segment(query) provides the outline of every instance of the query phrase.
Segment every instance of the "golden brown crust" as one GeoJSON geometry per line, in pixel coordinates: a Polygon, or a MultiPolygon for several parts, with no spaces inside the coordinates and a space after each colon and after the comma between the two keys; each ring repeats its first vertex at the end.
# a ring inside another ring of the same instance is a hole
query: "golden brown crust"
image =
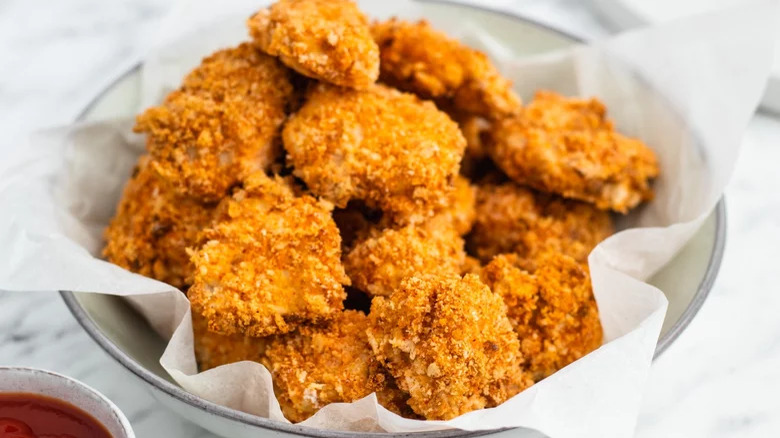
{"type": "Polygon", "coordinates": [[[378,85],[362,91],[344,89],[321,84],[311,90],[307,103],[287,123],[283,131],[284,146],[295,175],[305,181],[311,191],[343,207],[352,199],[362,199],[370,208],[377,208],[388,214],[429,216],[453,189],[452,181],[457,173],[465,142],[456,124],[429,102],[424,102],[411,95],[378,85]]]}
{"type": "Polygon", "coordinates": [[[263,338],[249,337],[242,334],[222,335],[208,330],[206,319],[194,311],[192,317],[195,355],[199,370],[201,372],[227,364],[243,361],[261,362],[265,354],[265,349],[271,338],[263,338]]]}
{"type": "Polygon", "coordinates": [[[147,133],[147,148],[152,158],[152,167],[180,193],[208,201],[220,200],[235,185],[254,171],[265,169],[277,158],[280,150],[278,137],[280,124],[285,120],[287,107],[292,98],[293,90],[287,70],[273,58],[259,52],[247,42],[235,48],[222,50],[208,57],[184,79],[182,87],[168,95],[162,105],[150,108],[138,116],[135,131],[147,133]]]}
{"type": "Polygon", "coordinates": [[[345,87],[365,88],[374,83],[379,75],[379,50],[372,38],[367,18],[351,0],[281,0],[253,15],[247,23],[255,43],[265,52],[280,59],[284,64],[306,76],[345,87]]]}
{"type": "Polygon", "coordinates": [[[380,50],[380,80],[397,88],[415,93],[426,99],[432,99],[458,110],[492,119],[503,117],[517,112],[522,104],[511,88],[511,82],[501,76],[485,54],[469,48],[431,27],[427,21],[412,23],[393,18],[389,21],[373,23],[372,32],[380,50]]]}
{"type": "Polygon", "coordinates": [[[399,227],[411,224],[421,224],[435,220],[453,227],[461,235],[468,234],[475,220],[476,213],[475,209],[476,195],[476,188],[470,184],[469,180],[461,175],[456,175],[450,192],[442,199],[440,205],[431,213],[422,214],[419,210],[409,215],[397,214],[393,215],[389,214],[382,217],[377,223],[382,227],[399,227]]]}
{"type": "Polygon", "coordinates": [[[262,336],[290,332],[302,320],[315,323],[329,319],[341,310],[345,293],[341,285],[349,283],[340,261],[341,243],[337,228],[330,215],[332,206],[309,196],[295,196],[291,188],[279,178],[272,179],[259,172],[245,181],[245,189],[220,204],[221,215],[213,227],[204,231],[204,245],[191,257],[196,269],[193,285],[187,293],[194,308],[208,320],[210,330],[223,334],[244,333],[250,336],[262,336]]]}
{"type": "Polygon", "coordinates": [[[508,176],[517,182],[544,191],[592,203],[601,209],[610,209],[623,214],[643,201],[652,199],[653,193],[649,183],[660,173],[654,152],[640,141],[615,132],[612,122],[606,118],[606,108],[596,99],[584,100],[564,97],[548,91],[539,91],[535,98],[518,116],[507,118],[494,125],[489,152],[494,161],[508,176]]]}
{"type": "Polygon", "coordinates": [[[522,353],[527,358],[526,367],[537,382],[599,347],[602,343],[603,333],[587,267],[564,255],[550,252],[539,256],[535,259],[522,259],[515,255],[499,255],[483,269],[482,279],[494,292],[502,297],[507,306],[507,314],[520,340],[522,353]]]}
{"type": "Polygon", "coordinates": [[[193,271],[186,249],[195,245],[200,230],[211,223],[214,210],[214,204],[203,204],[193,199],[179,196],[163,181],[149,165],[149,158],[145,155],[139,161],[130,180],[126,185],[115,215],[105,231],[106,245],[103,250],[103,256],[109,261],[133,272],[165,282],[179,288],[187,288],[193,271]]]}
{"type": "Polygon", "coordinates": [[[438,219],[419,225],[411,224],[399,229],[374,227],[364,238],[358,240],[344,258],[344,267],[354,286],[373,296],[389,296],[400,287],[401,282],[408,277],[430,274],[458,274],[465,258],[464,243],[450,222],[444,219],[438,219]]]}
{"type": "Polygon", "coordinates": [[[476,221],[471,233],[467,238],[467,245],[470,252],[487,264],[494,256],[504,253],[516,253],[523,258],[533,258],[542,252],[555,251],[572,257],[579,262],[585,263],[590,252],[597,244],[611,235],[614,231],[612,220],[609,214],[589,204],[555,197],[539,193],[510,182],[498,185],[488,184],[477,186],[476,221]]]}
{"type": "Polygon", "coordinates": [[[458,174],[454,181],[454,190],[451,195],[451,201],[449,205],[439,210],[435,215],[443,217],[452,224],[456,231],[461,235],[467,234],[471,229],[476,219],[476,188],[470,184],[469,180],[458,174]]]}
{"type": "Polygon", "coordinates": [[[413,410],[427,419],[446,420],[473,410],[497,405],[531,384],[529,377],[522,372],[518,340],[506,315],[506,309],[500,297],[489,290],[476,275],[468,275],[463,278],[456,275],[415,277],[405,280],[398,291],[388,298],[374,297],[369,318],[368,338],[376,356],[394,376],[399,387],[410,394],[409,404],[413,410]]]}
{"type": "Polygon", "coordinates": [[[366,337],[367,319],[365,315],[356,311],[346,311],[337,315],[328,325],[323,327],[300,326],[296,332],[271,338],[262,361],[272,374],[276,395],[285,416],[294,423],[307,419],[327,404],[339,402],[352,402],[376,392],[379,399],[389,409],[397,413],[403,413],[406,397],[395,385],[393,380],[374,357],[366,337]]]}

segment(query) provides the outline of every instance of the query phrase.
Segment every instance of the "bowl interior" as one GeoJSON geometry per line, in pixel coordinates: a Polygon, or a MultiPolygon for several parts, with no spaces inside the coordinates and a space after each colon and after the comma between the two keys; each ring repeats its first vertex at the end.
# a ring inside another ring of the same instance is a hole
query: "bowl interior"
{"type": "MultiPolygon", "coordinates": [[[[707,293],[717,271],[725,235],[725,210],[721,202],[694,237],[669,264],[660,270],[649,282],[664,291],[670,302],[656,353],[663,351],[684,328],[696,312],[707,293]]],[[[138,369],[151,373],[157,378],[173,382],[158,362],[166,344],[136,312],[119,297],[85,293],[66,293],[65,297],[77,317],[86,320],[82,324],[94,326],[91,333],[105,346],[111,344],[126,357],[121,358],[113,352],[108,352],[139,375],[138,369]]],[[[464,12],[484,24],[490,35],[505,44],[517,57],[566,47],[578,43],[577,39],[553,29],[522,19],[482,9],[427,1],[423,7],[433,24],[457,21],[464,12]]],[[[93,101],[82,115],[83,121],[132,116],[138,111],[141,77],[139,70],[134,69],[122,77],[93,101]]]]}

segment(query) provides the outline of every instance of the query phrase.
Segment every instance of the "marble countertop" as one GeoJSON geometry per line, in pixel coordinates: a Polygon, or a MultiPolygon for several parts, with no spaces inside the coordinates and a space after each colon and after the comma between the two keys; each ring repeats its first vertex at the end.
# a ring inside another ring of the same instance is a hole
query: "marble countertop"
{"type": "MultiPolygon", "coordinates": [[[[780,133],[780,117],[759,113],[754,117],[745,136],[743,152],[726,195],[728,211],[728,243],[721,271],[710,297],[689,327],[653,366],[636,432],[637,437],[763,437],[780,435],[780,320],[776,314],[780,306],[780,270],[776,265],[776,248],[780,246],[780,133]]],[[[17,150],[30,130],[70,122],[121,66],[143,53],[153,39],[155,29],[171,4],[154,0],[2,0],[0,8],[0,164],[17,150]]],[[[80,328],[56,293],[0,293],[0,364],[48,368],[80,379],[107,395],[126,413],[139,437],[210,437],[214,436],[168,412],[118,364],[108,357],[80,328]]],[[[580,0],[470,1],[521,13],[592,39],[610,33],[580,0]]]]}

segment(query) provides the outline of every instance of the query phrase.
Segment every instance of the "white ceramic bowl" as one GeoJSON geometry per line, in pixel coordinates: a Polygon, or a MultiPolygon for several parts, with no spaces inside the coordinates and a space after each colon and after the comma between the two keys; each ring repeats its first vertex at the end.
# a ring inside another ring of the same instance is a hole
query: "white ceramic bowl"
{"type": "Polygon", "coordinates": [[[113,438],[136,438],[128,420],[115,404],[98,392],[85,384],[73,379],[53,372],[32,368],[0,367],[0,393],[29,393],[46,396],[64,401],[73,405],[88,413],[106,428],[113,438]]]}
{"type": "MultiPolygon", "coordinates": [[[[325,431],[272,421],[214,404],[188,393],[174,383],[160,365],[159,361],[166,344],[120,297],[63,291],[62,296],[78,321],[103,349],[142,380],[152,391],[153,395],[172,410],[216,434],[233,438],[269,436],[356,437],[374,434],[325,431]]],[[[722,200],[696,235],[671,262],[649,281],[665,292],[669,301],[669,307],[655,355],[667,348],[689,323],[704,301],[716,277],[725,244],[725,208],[722,200]]],[[[465,14],[482,25],[495,38],[505,43],[518,57],[562,48],[581,42],[578,38],[523,18],[469,6],[426,1],[423,5],[424,13],[433,23],[457,20],[465,14]]],[[[133,69],[97,97],[82,115],[81,119],[90,120],[132,116],[137,103],[140,75],[138,69],[133,69]]],[[[525,430],[513,429],[501,431],[468,432],[462,431],[443,431],[413,434],[399,434],[393,436],[437,437],[471,437],[483,435],[537,437],[537,433],[525,430]]]]}

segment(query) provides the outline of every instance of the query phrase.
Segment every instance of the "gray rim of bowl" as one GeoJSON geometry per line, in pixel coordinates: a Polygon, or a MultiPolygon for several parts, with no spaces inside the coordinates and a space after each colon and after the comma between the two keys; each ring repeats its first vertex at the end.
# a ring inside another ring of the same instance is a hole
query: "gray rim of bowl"
{"type": "MultiPolygon", "coordinates": [[[[496,433],[506,429],[479,431],[447,430],[410,433],[379,433],[347,432],[324,430],[284,423],[253,415],[213,403],[192,394],[147,370],[130,357],[103,335],[71,291],[59,291],[67,306],[78,322],[100,347],[131,372],[156,388],[177,400],[215,415],[249,425],[302,436],[329,438],[351,438],[363,436],[433,438],[476,437],[496,433]]],[[[725,199],[721,198],[715,208],[716,220],[716,230],[715,241],[705,274],[691,302],[678,320],[668,332],[660,338],[653,359],[658,358],[682,332],[695,316],[705,301],[717,277],[724,251],[726,238],[726,216],[725,199]]],[[[579,42],[585,42],[585,39],[529,18],[496,9],[473,5],[454,3],[447,0],[416,0],[426,3],[435,3],[498,14],[546,29],[563,37],[579,42]]],[[[105,92],[123,79],[137,70],[140,66],[135,66],[122,75],[97,95],[84,109],[76,119],[81,121],[105,92]]]]}

